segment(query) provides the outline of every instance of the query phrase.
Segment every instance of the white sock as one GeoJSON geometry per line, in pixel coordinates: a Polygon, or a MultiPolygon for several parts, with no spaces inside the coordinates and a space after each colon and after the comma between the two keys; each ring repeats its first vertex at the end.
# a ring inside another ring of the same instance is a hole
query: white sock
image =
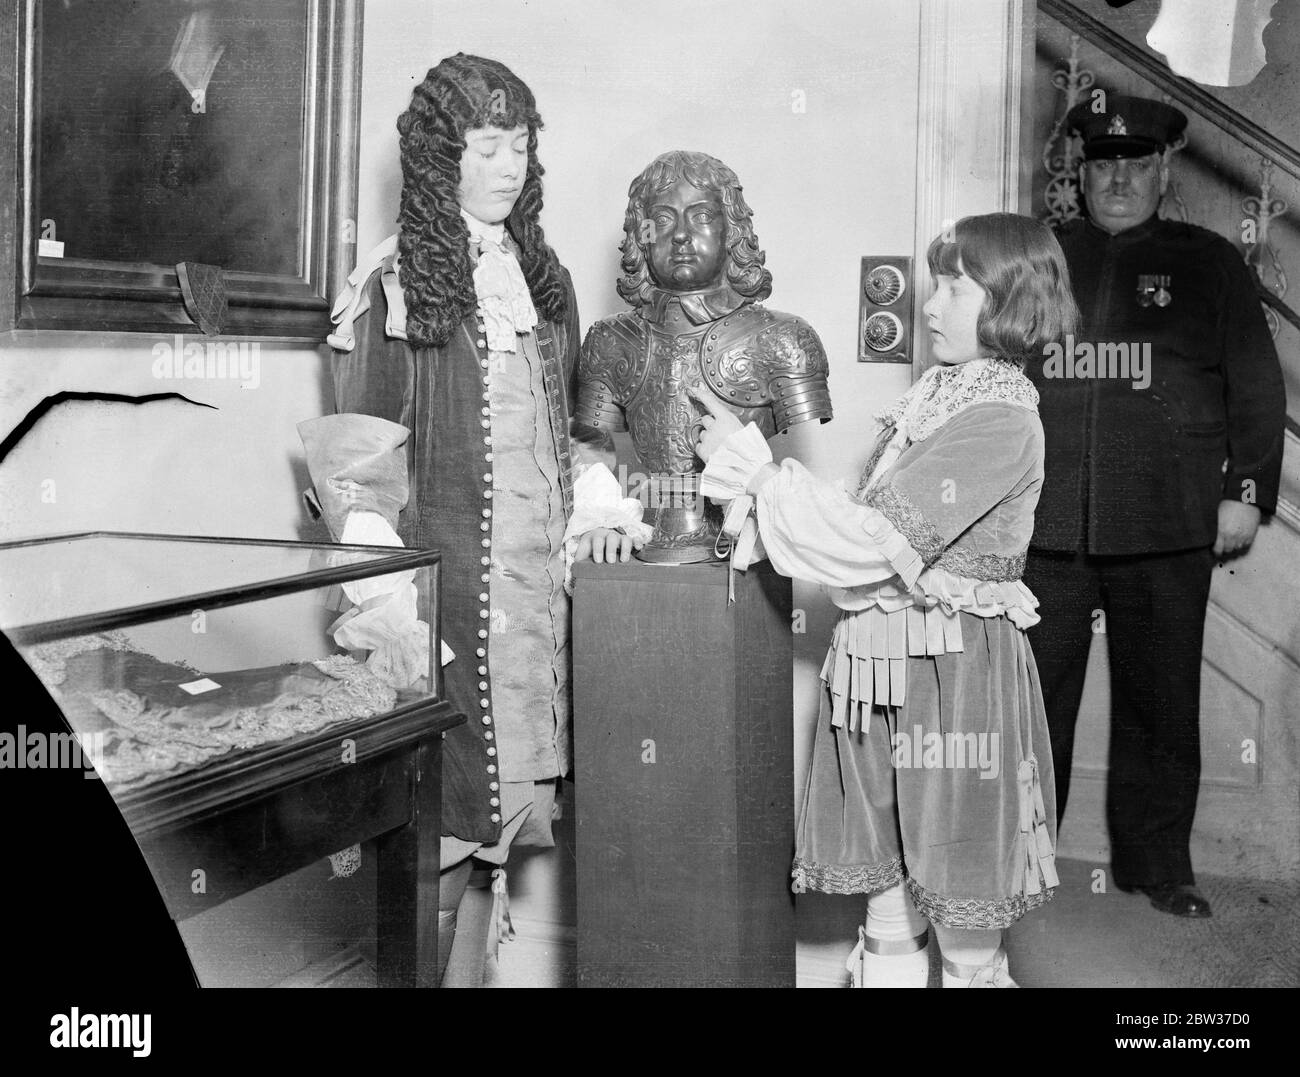
{"type": "Polygon", "coordinates": [[[855,983],[860,979],[864,987],[925,987],[928,980],[929,963],[926,944],[928,921],[914,908],[901,882],[890,889],[869,896],[865,929],[860,934],[859,945],[849,963],[851,973],[856,962],[855,983]]]}
{"type": "Polygon", "coordinates": [[[895,942],[917,938],[928,929],[928,921],[915,908],[906,892],[904,883],[900,882],[889,889],[872,894],[868,898],[868,909],[865,926],[868,937],[895,942]]]}

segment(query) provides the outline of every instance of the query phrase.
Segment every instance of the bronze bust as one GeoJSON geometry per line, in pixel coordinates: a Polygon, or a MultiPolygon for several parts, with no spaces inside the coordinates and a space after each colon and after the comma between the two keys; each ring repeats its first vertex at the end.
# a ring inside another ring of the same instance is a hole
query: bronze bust
{"type": "Polygon", "coordinates": [[[618,293],[636,309],[595,323],[585,339],[579,363],[576,422],[604,430],[628,430],[643,466],[650,472],[648,515],[656,533],[637,556],[658,563],[687,563],[714,559],[721,513],[698,495],[699,462],[694,451],[694,435],[703,410],[688,396],[690,388],[708,388],[744,422],[753,421],[768,438],[799,422],[832,418],[825,353],[816,332],[799,317],[765,309],[759,302],[771,294],[771,280],[737,176],[724,163],[701,152],[673,151],[656,158],[630,185],[618,293]]]}

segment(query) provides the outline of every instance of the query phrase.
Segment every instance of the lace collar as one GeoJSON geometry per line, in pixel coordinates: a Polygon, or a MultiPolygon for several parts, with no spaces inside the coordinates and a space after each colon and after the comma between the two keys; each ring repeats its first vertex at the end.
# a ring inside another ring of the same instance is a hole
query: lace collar
{"type": "Polygon", "coordinates": [[[503,223],[491,224],[480,221],[462,208],[461,215],[468,227],[478,314],[490,351],[512,354],[516,349],[516,337],[533,331],[539,320],[512,241],[503,223]]]}
{"type": "Polygon", "coordinates": [[[477,248],[485,239],[500,246],[505,242],[506,230],[503,222],[491,224],[481,221],[462,208],[458,211],[468,227],[472,247],[477,248]]]}
{"type": "Polygon", "coordinates": [[[1000,358],[974,360],[956,365],[935,365],[928,369],[915,384],[896,401],[875,416],[882,426],[894,426],[912,442],[923,441],[959,412],[972,405],[985,402],[1004,402],[1033,411],[1037,410],[1039,394],[1016,362],[1000,358]]]}

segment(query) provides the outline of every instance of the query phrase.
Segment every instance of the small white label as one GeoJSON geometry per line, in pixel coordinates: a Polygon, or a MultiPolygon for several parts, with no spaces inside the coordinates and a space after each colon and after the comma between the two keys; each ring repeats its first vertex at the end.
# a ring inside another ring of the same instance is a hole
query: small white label
{"type": "Polygon", "coordinates": [[[441,665],[445,666],[455,659],[455,654],[445,641],[440,641],[441,647],[441,665]]]}
{"type": "Polygon", "coordinates": [[[197,695],[222,687],[212,679],[204,678],[199,680],[179,685],[178,687],[184,691],[192,695],[197,695]]]}
{"type": "Polygon", "coordinates": [[[38,240],[38,256],[43,257],[59,258],[60,259],[64,257],[64,242],[56,240],[43,238],[38,240]]]}

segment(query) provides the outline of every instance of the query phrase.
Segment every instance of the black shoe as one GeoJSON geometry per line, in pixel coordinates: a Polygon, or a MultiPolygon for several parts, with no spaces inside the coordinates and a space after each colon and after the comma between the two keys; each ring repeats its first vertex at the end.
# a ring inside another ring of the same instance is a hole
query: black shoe
{"type": "Polygon", "coordinates": [[[1152,906],[1158,910],[1172,915],[1190,918],[1208,918],[1213,915],[1208,902],[1192,884],[1163,883],[1149,886],[1125,886],[1117,884],[1118,888],[1125,892],[1141,892],[1148,896],[1152,906]]]}

